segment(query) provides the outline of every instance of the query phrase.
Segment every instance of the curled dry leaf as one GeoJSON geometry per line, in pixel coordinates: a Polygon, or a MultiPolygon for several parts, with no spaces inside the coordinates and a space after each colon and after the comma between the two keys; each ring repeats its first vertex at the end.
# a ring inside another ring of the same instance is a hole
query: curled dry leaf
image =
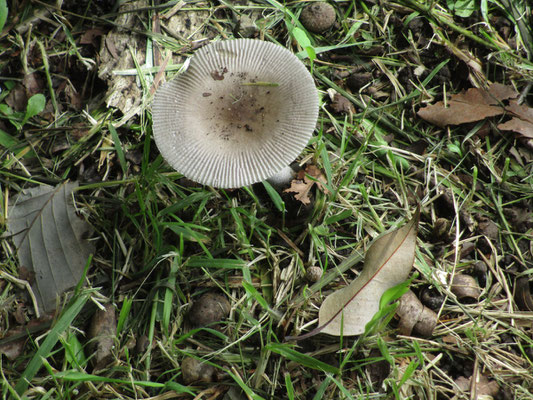
{"type": "Polygon", "coordinates": [[[475,392],[477,398],[481,399],[481,396],[491,396],[489,397],[483,397],[487,399],[491,398],[499,393],[499,384],[495,381],[491,381],[485,376],[481,374],[474,384],[472,384],[472,377],[468,378],[461,376],[456,379],[455,383],[463,393],[466,392],[475,392]]]}
{"type": "Polygon", "coordinates": [[[533,312],[533,298],[531,292],[530,284],[530,280],[528,276],[523,276],[516,279],[515,289],[515,293],[514,297],[517,304],[520,310],[525,311],[529,311],[533,312]]]}
{"type": "Polygon", "coordinates": [[[408,277],[414,261],[419,217],[419,209],[412,220],[403,227],[379,237],[369,248],[366,254],[363,269],[358,278],[349,285],[333,293],[326,298],[319,310],[319,331],[338,336],[342,334],[346,336],[362,334],[365,330],[365,326],[379,310],[379,305],[381,297],[385,291],[405,281],[408,277]]]}
{"type": "Polygon", "coordinates": [[[355,109],[353,105],[350,100],[349,100],[345,97],[337,93],[334,96],[330,106],[333,112],[340,114],[344,113],[345,114],[351,114],[355,113],[355,109]]]}
{"type": "Polygon", "coordinates": [[[500,104],[501,101],[515,98],[519,95],[512,87],[494,83],[487,90],[476,88],[469,89],[465,92],[452,95],[445,105],[443,101],[430,105],[419,110],[418,115],[425,120],[440,127],[444,127],[448,125],[457,125],[481,120],[488,117],[500,115],[504,113],[504,109],[500,104]]]}
{"type": "Polygon", "coordinates": [[[451,292],[455,294],[459,300],[476,301],[479,297],[481,293],[476,281],[471,275],[458,274],[453,277],[451,288],[450,287],[451,292]]]}
{"type": "Polygon", "coordinates": [[[306,205],[310,204],[309,193],[312,187],[316,184],[319,189],[325,194],[329,194],[329,191],[326,187],[327,181],[322,171],[315,166],[310,164],[304,170],[300,170],[294,180],[293,179],[289,188],[284,190],[284,192],[291,193],[295,193],[294,198],[306,205]],[[315,178],[311,180],[309,177],[315,178]]]}
{"type": "Polygon", "coordinates": [[[509,131],[513,131],[519,133],[525,137],[533,139],[533,109],[525,105],[518,105],[517,101],[511,101],[508,107],[506,107],[506,111],[512,114],[514,117],[510,120],[504,123],[498,125],[498,129],[509,131]]]}
{"type": "Polygon", "coordinates": [[[103,310],[99,309],[97,310],[92,319],[89,334],[92,341],[91,345],[95,356],[94,361],[95,365],[94,369],[97,370],[101,369],[107,365],[112,359],[112,351],[115,345],[116,329],[116,316],[114,306],[111,304],[107,304],[103,310]]]}
{"type": "Polygon", "coordinates": [[[404,294],[400,300],[400,304],[396,312],[400,319],[399,328],[399,333],[403,335],[410,335],[413,331],[425,337],[431,336],[436,325],[437,321],[437,314],[430,309],[424,306],[412,291],[409,291],[404,294]]]}
{"type": "MultiPolygon", "coordinates": [[[[3,353],[9,360],[14,360],[21,356],[23,352],[26,339],[25,337],[18,338],[20,339],[7,341],[4,343],[0,343],[0,357],[3,353]]],[[[11,330],[8,335],[1,339],[10,339],[10,336],[14,336],[23,333],[24,331],[22,327],[18,327],[11,330]]]]}

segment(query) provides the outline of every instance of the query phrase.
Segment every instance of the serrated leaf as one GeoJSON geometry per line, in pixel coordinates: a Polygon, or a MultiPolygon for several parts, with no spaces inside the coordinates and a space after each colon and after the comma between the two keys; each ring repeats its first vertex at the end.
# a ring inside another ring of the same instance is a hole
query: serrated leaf
{"type": "Polygon", "coordinates": [[[322,304],[319,311],[319,328],[321,332],[338,336],[343,335],[347,336],[363,334],[365,330],[365,326],[379,310],[381,297],[387,290],[405,281],[408,277],[414,261],[419,214],[418,210],[412,220],[403,227],[380,237],[370,246],[366,254],[363,269],[359,277],[349,285],[329,295],[322,304]]]}
{"type": "Polygon", "coordinates": [[[305,206],[312,202],[309,197],[309,193],[312,187],[316,184],[319,189],[326,194],[330,194],[327,188],[327,182],[326,178],[320,169],[319,169],[314,165],[310,164],[304,169],[299,171],[295,178],[291,182],[291,186],[283,191],[286,193],[295,193],[294,196],[295,200],[301,201],[305,206]]]}
{"type": "Polygon", "coordinates": [[[77,216],[72,200],[72,192],[78,183],[66,183],[55,187],[44,185],[22,191],[10,205],[7,226],[7,234],[11,236],[17,249],[20,265],[35,273],[35,278],[32,287],[40,311],[50,312],[55,309],[56,297],[76,285],[82,276],[83,270],[90,253],[94,252],[94,246],[86,239],[91,227],[83,220],[77,216]]]}

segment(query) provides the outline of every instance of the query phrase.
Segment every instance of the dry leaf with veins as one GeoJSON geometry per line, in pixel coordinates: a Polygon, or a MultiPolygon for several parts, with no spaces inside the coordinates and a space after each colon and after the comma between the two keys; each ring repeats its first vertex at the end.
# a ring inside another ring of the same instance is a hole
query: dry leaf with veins
{"type": "Polygon", "coordinates": [[[512,119],[504,123],[499,124],[498,128],[502,130],[513,131],[519,133],[525,137],[533,139],[533,108],[531,108],[526,105],[520,105],[515,101],[511,101],[508,107],[506,107],[506,111],[513,115],[512,119]]]}
{"type": "Polygon", "coordinates": [[[305,169],[299,171],[295,179],[292,180],[289,188],[284,190],[284,192],[291,193],[295,193],[294,198],[306,205],[310,203],[309,193],[313,186],[316,184],[319,189],[325,194],[329,194],[329,190],[324,185],[328,182],[321,170],[314,165],[307,165],[305,169]],[[309,176],[315,178],[310,180],[309,176]]]}
{"type": "Polygon", "coordinates": [[[319,331],[338,336],[342,335],[346,336],[362,334],[365,330],[365,326],[379,310],[379,305],[381,297],[385,291],[405,281],[408,277],[414,261],[419,217],[418,209],[412,220],[403,227],[379,237],[369,248],[365,256],[364,267],[359,276],[349,285],[333,293],[326,298],[319,310],[319,331]]]}
{"type": "Polygon", "coordinates": [[[73,287],[79,282],[89,255],[94,252],[94,245],[86,239],[92,231],[91,226],[77,216],[72,195],[78,184],[73,182],[67,182],[54,187],[47,185],[42,185],[21,191],[10,205],[7,227],[7,234],[12,235],[13,241],[17,249],[20,265],[25,267],[28,271],[35,274],[35,279],[32,283],[32,289],[36,299],[37,306],[41,312],[53,312],[56,307],[56,297],[73,287]]]}
{"type": "Polygon", "coordinates": [[[470,88],[465,92],[452,95],[446,103],[446,108],[443,101],[422,108],[418,111],[418,115],[425,120],[440,127],[444,127],[448,125],[458,125],[470,122],[475,122],[485,118],[500,115],[504,113],[504,109],[501,105],[501,101],[515,98],[519,95],[512,87],[496,83],[493,83],[487,90],[476,88],[470,88]]]}

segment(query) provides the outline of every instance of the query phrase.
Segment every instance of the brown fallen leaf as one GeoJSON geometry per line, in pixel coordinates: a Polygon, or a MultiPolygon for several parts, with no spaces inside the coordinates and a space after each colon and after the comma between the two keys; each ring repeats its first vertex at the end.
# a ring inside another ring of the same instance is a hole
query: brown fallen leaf
{"type": "Polygon", "coordinates": [[[54,187],[45,184],[24,190],[15,197],[11,203],[7,227],[7,234],[12,236],[17,252],[20,265],[24,267],[33,274],[35,278],[32,284],[32,290],[35,295],[36,305],[40,312],[53,312],[56,308],[56,297],[61,296],[79,282],[89,255],[94,252],[94,245],[86,239],[92,232],[91,226],[78,216],[73,200],[73,191],[79,184],[75,182],[67,182],[54,187]]]}
{"type": "Polygon", "coordinates": [[[500,115],[504,113],[504,109],[500,104],[501,101],[515,98],[519,95],[512,87],[496,83],[494,83],[486,90],[478,88],[470,88],[465,92],[452,95],[447,102],[447,107],[444,107],[444,102],[440,101],[432,105],[426,106],[418,111],[418,115],[425,120],[440,127],[444,127],[448,125],[458,125],[470,122],[475,122],[488,117],[500,115]]]}
{"type": "Polygon", "coordinates": [[[116,331],[116,318],[114,306],[111,304],[107,304],[103,310],[98,309],[92,319],[89,332],[89,336],[93,342],[91,344],[93,348],[94,356],[94,370],[98,370],[103,368],[112,360],[113,356],[112,351],[115,345],[116,331]]]}
{"type": "Polygon", "coordinates": [[[29,321],[27,324],[14,327],[15,328],[10,329],[4,337],[0,338],[0,355],[4,354],[9,360],[14,360],[21,356],[24,350],[25,345],[28,341],[28,337],[34,334],[41,332],[50,328],[53,318],[53,314],[47,314],[40,318],[29,321]]]}
{"type": "Polygon", "coordinates": [[[337,93],[333,96],[333,100],[330,105],[330,109],[331,108],[333,112],[340,114],[344,113],[345,114],[351,114],[355,113],[355,108],[351,102],[345,97],[337,93]]]}
{"type": "Polygon", "coordinates": [[[105,29],[100,27],[94,27],[96,28],[89,29],[84,32],[80,38],[80,44],[92,44],[96,49],[98,45],[98,39],[107,32],[106,31],[105,29]]]}
{"type": "Polygon", "coordinates": [[[297,175],[296,178],[291,181],[291,186],[283,191],[289,193],[295,193],[294,198],[306,205],[310,204],[309,192],[315,184],[324,194],[329,194],[329,190],[324,186],[327,182],[326,178],[320,169],[318,169],[315,165],[309,164],[304,170],[300,170],[297,175]],[[311,180],[309,177],[315,178],[311,180]]]}
{"type": "Polygon", "coordinates": [[[533,312],[533,298],[531,293],[530,282],[528,276],[524,276],[517,278],[515,286],[515,292],[514,297],[517,304],[520,310],[533,312]]]}
{"type": "Polygon", "coordinates": [[[349,285],[329,295],[325,300],[319,310],[319,327],[321,332],[338,336],[342,334],[346,336],[362,334],[365,330],[365,326],[379,310],[379,304],[381,297],[386,290],[405,281],[409,275],[414,261],[419,217],[418,209],[411,221],[401,228],[379,237],[369,248],[366,254],[363,269],[358,277],[349,285]]]}
{"type": "Polygon", "coordinates": [[[463,376],[458,377],[455,381],[455,383],[463,393],[466,392],[475,392],[476,396],[475,398],[482,398],[480,396],[496,396],[499,391],[499,384],[495,381],[490,381],[486,376],[482,375],[472,384],[472,377],[467,378],[463,376]]]}
{"type": "MultiPolygon", "coordinates": [[[[21,356],[23,352],[26,339],[24,336],[16,340],[11,340],[7,342],[0,345],[0,355],[4,355],[10,360],[14,360],[21,356]]],[[[9,335],[2,339],[8,339],[12,336],[18,335],[24,332],[23,327],[18,327],[10,330],[9,335]]]]}
{"type": "Polygon", "coordinates": [[[511,101],[508,107],[506,107],[506,111],[515,116],[510,120],[504,123],[499,124],[498,127],[499,129],[509,131],[513,131],[519,133],[525,137],[533,139],[533,108],[531,108],[526,105],[520,105],[515,101],[511,101]]]}

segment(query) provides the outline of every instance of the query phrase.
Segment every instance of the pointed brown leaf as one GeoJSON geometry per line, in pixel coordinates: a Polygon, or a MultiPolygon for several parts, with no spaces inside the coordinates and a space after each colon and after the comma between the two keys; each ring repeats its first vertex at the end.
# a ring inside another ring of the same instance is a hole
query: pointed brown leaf
{"type": "Polygon", "coordinates": [[[512,87],[494,83],[487,90],[476,88],[470,88],[465,92],[452,95],[447,102],[447,107],[444,106],[444,102],[440,101],[419,110],[418,115],[427,121],[441,127],[449,125],[459,125],[465,123],[478,121],[488,117],[495,116],[503,114],[504,110],[499,104],[502,101],[514,98],[518,95],[512,87]]]}
{"type": "Polygon", "coordinates": [[[504,123],[498,125],[498,129],[509,131],[513,131],[519,133],[525,137],[533,139],[533,108],[531,108],[526,105],[520,105],[515,101],[511,101],[508,107],[505,109],[515,117],[504,123]]]}
{"type": "Polygon", "coordinates": [[[346,336],[364,333],[365,326],[379,309],[379,304],[381,297],[386,290],[406,280],[411,270],[414,261],[419,215],[418,210],[412,220],[403,227],[379,237],[370,247],[366,253],[363,270],[357,279],[347,286],[333,293],[326,298],[319,311],[319,326],[322,332],[338,336],[342,334],[346,336]]]}

